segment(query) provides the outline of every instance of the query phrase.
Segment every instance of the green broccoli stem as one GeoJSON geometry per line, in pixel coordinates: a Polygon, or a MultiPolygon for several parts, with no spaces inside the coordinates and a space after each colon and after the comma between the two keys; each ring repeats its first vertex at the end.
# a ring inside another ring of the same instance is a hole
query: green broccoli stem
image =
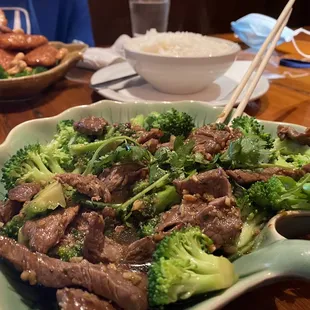
{"type": "Polygon", "coordinates": [[[123,142],[127,140],[135,144],[135,146],[139,144],[133,139],[129,137],[125,136],[116,136],[118,137],[113,137],[108,139],[96,141],[91,143],[85,144],[78,144],[70,145],[69,150],[70,148],[70,153],[73,155],[80,155],[85,153],[98,151],[100,152],[104,147],[109,145],[110,143],[117,142],[123,142]]]}
{"type": "Polygon", "coordinates": [[[166,182],[169,178],[170,177],[170,173],[167,173],[155,182],[143,190],[139,193],[122,204],[121,209],[125,211],[127,210],[129,206],[135,202],[137,200],[142,197],[149,192],[154,189],[160,187],[164,186],[166,182]]]}
{"type": "Polygon", "coordinates": [[[113,126],[111,126],[108,130],[105,136],[105,139],[108,139],[112,137],[115,131],[115,127],[113,126]]]}
{"type": "Polygon", "coordinates": [[[59,165],[59,164],[56,160],[52,159],[48,159],[47,162],[48,160],[48,165],[51,171],[56,174],[62,174],[67,172],[59,165]]]}
{"type": "Polygon", "coordinates": [[[142,127],[143,129],[144,125],[144,122],[145,118],[143,114],[140,114],[130,120],[131,125],[134,126],[142,127]]]}
{"type": "MultiPolygon", "coordinates": [[[[125,141],[129,141],[135,144],[135,145],[139,145],[134,139],[124,136],[117,136],[119,137],[114,137],[107,140],[100,141],[81,146],[82,150],[83,149],[88,151],[86,152],[95,151],[84,172],[83,175],[87,175],[91,173],[95,162],[99,156],[100,154],[104,154],[115,149],[121,144],[125,142],[125,141]],[[95,146],[96,148],[93,147],[93,144],[97,144],[95,146]]],[[[74,150],[77,145],[73,145],[70,150],[74,150]]]]}
{"type": "Polygon", "coordinates": [[[266,220],[268,218],[266,212],[262,212],[257,214],[256,215],[252,220],[246,220],[246,221],[243,225],[242,230],[237,243],[237,248],[240,249],[244,247],[249,243],[256,237],[262,226],[266,220]]]}
{"type": "Polygon", "coordinates": [[[47,175],[48,175],[52,176],[53,174],[46,166],[43,162],[40,156],[34,153],[29,153],[29,157],[41,172],[47,175]]]}
{"type": "Polygon", "coordinates": [[[170,295],[178,295],[181,300],[187,299],[195,295],[202,294],[208,292],[219,290],[231,286],[232,283],[226,283],[228,282],[221,273],[213,274],[197,274],[193,272],[187,272],[183,278],[179,280],[175,288],[175,293],[172,288],[170,295]]]}
{"type": "Polygon", "coordinates": [[[164,211],[165,211],[166,207],[174,203],[178,203],[180,199],[180,198],[174,186],[170,185],[171,186],[167,185],[164,189],[163,191],[158,192],[154,194],[153,206],[156,211],[156,213],[160,213],[164,211]]]}
{"type": "Polygon", "coordinates": [[[239,258],[240,257],[253,251],[253,248],[256,243],[256,239],[254,238],[243,247],[239,249],[238,250],[237,252],[230,256],[229,255],[229,260],[232,262],[239,258]]]}
{"type": "Polygon", "coordinates": [[[104,209],[105,207],[109,207],[113,208],[117,210],[118,209],[122,206],[122,204],[118,204],[108,203],[94,201],[85,199],[80,201],[81,204],[94,209],[104,209]]]}
{"type": "Polygon", "coordinates": [[[26,163],[23,163],[22,166],[28,170],[28,173],[25,174],[18,179],[16,184],[12,184],[11,188],[18,184],[24,183],[29,181],[32,182],[36,182],[42,184],[43,184],[46,182],[48,182],[53,178],[54,174],[49,171],[47,173],[43,172],[42,172],[36,167],[30,165],[26,163]]]}

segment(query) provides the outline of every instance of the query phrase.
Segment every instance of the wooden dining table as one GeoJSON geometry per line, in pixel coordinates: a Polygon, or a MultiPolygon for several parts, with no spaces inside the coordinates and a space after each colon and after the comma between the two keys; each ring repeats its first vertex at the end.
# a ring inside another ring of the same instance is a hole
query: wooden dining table
{"type": "MultiPolygon", "coordinates": [[[[245,112],[260,119],[282,122],[287,122],[294,123],[310,127],[310,69],[304,70],[293,69],[277,66],[273,62],[267,69],[269,73],[285,74],[286,78],[279,78],[270,80],[270,88],[266,94],[262,96],[259,100],[249,103],[245,112]]],[[[10,102],[0,102],[0,143],[2,143],[12,128],[23,122],[34,119],[48,117],[56,115],[69,108],[80,105],[89,105],[96,101],[104,99],[97,94],[88,86],[87,81],[93,72],[88,71],[84,71],[83,74],[86,83],[80,83],[63,79],[36,97],[28,101],[10,102]]],[[[275,309],[282,310],[303,310],[310,309],[310,284],[303,280],[293,279],[282,279],[281,282],[271,284],[252,290],[238,298],[223,309],[228,310],[241,309],[258,310],[271,310],[275,309]]],[[[284,55],[276,52],[273,59],[276,63],[280,57],[290,57],[297,58],[298,56],[294,54],[284,55]]],[[[243,52],[238,59],[250,59],[254,55],[243,52]]],[[[238,41],[232,34],[217,35],[230,40],[238,41]]],[[[302,35],[300,39],[305,40],[309,39],[302,35]]]]}

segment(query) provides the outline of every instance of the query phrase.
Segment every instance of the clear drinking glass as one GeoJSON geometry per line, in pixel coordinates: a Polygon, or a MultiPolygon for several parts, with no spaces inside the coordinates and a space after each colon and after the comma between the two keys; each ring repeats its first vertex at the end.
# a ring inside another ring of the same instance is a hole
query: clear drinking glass
{"type": "Polygon", "coordinates": [[[142,35],[152,28],[156,29],[159,32],[167,32],[168,21],[170,6],[170,0],[129,0],[130,11],[133,36],[137,36],[142,35]]]}

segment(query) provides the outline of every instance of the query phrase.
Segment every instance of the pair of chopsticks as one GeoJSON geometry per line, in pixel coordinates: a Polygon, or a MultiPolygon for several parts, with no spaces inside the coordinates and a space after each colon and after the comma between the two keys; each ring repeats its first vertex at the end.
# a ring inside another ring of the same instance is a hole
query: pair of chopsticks
{"type": "Polygon", "coordinates": [[[249,100],[259,81],[270,59],[280,37],[284,29],[287,24],[292,12],[292,8],[296,0],[290,0],[285,7],[280,15],[274,28],[267,38],[259,51],[252,62],[248,70],[244,76],[241,82],[236,89],[231,98],[229,102],[215,123],[224,123],[226,119],[229,115],[241,93],[247,84],[257,66],[258,68],[251,83],[248,88],[244,97],[240,103],[234,114],[231,119],[229,125],[230,125],[233,119],[242,115],[247,105],[249,100]]]}

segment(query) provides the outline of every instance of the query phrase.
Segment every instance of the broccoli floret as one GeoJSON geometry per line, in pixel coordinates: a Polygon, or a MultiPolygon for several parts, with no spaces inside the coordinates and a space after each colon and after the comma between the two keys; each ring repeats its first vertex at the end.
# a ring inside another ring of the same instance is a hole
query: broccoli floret
{"type": "Polygon", "coordinates": [[[237,206],[240,210],[243,223],[242,229],[240,234],[235,244],[236,244],[237,251],[229,258],[232,260],[236,259],[244,254],[249,252],[252,248],[256,239],[256,238],[267,222],[274,214],[273,212],[267,211],[267,209],[259,208],[250,199],[247,190],[240,186],[236,184],[234,188],[234,194],[236,201],[237,206]]]}
{"type": "Polygon", "coordinates": [[[28,182],[35,182],[44,184],[50,181],[53,177],[55,173],[63,173],[74,170],[76,162],[75,159],[69,151],[69,146],[75,143],[86,143],[89,141],[87,137],[74,131],[72,120],[65,120],[58,123],[57,127],[57,131],[51,142],[45,145],[37,143],[33,145],[29,145],[21,149],[6,162],[2,171],[2,181],[5,185],[5,188],[8,190],[21,183],[28,182]]]}
{"type": "Polygon", "coordinates": [[[1,229],[0,234],[14,239],[17,239],[20,228],[23,226],[26,220],[27,219],[23,216],[18,214],[19,215],[16,215],[1,229]]]}
{"type": "Polygon", "coordinates": [[[266,148],[272,148],[274,143],[274,139],[272,138],[271,134],[264,132],[264,126],[258,122],[255,118],[246,116],[242,116],[235,118],[232,123],[232,127],[236,129],[238,129],[242,132],[244,136],[257,136],[262,140],[266,142],[266,148]]]}
{"type": "Polygon", "coordinates": [[[60,246],[57,251],[57,254],[61,260],[66,261],[70,261],[72,258],[77,257],[81,257],[82,255],[82,251],[84,242],[85,234],[82,232],[76,229],[71,229],[73,230],[69,233],[71,238],[73,239],[73,241],[66,245],[60,246]]]}
{"type": "Polygon", "coordinates": [[[42,158],[41,153],[41,147],[38,143],[34,145],[29,145],[20,150],[7,161],[2,169],[2,183],[4,183],[6,189],[8,190],[14,187],[18,184],[29,182],[35,182],[43,184],[49,182],[57,171],[52,171],[48,169],[44,162],[46,162],[45,158],[42,158]]]}
{"type": "Polygon", "coordinates": [[[180,136],[187,137],[195,126],[193,118],[188,114],[184,112],[178,111],[174,108],[162,113],[153,112],[146,117],[144,121],[144,126],[148,131],[152,128],[158,128],[163,131],[166,136],[169,137],[172,135],[176,136],[180,136]]]}
{"type": "Polygon", "coordinates": [[[26,70],[24,70],[16,74],[10,76],[15,78],[17,77],[20,77],[29,76],[37,74],[44,72],[48,70],[48,68],[40,66],[37,67],[30,71],[26,70]]]}
{"type": "Polygon", "coordinates": [[[161,241],[156,250],[153,257],[154,258],[148,273],[148,293],[150,306],[159,306],[173,303],[179,300],[187,299],[194,295],[207,293],[213,291],[227,288],[234,284],[238,278],[230,261],[223,257],[219,257],[206,253],[207,248],[212,245],[212,242],[207,236],[203,234],[199,228],[191,227],[181,231],[177,231],[166,237],[161,241]]]}
{"type": "Polygon", "coordinates": [[[296,141],[288,140],[283,140],[283,141],[278,138],[275,141],[274,145],[274,149],[280,153],[282,155],[296,155],[300,154],[303,155],[310,156],[310,147],[306,145],[302,145],[295,142],[296,141]]]}
{"type": "Polygon", "coordinates": [[[140,226],[140,230],[139,230],[141,237],[150,236],[154,235],[156,227],[160,221],[160,216],[158,215],[152,218],[147,221],[141,222],[139,226],[140,226]]]}
{"type": "Polygon", "coordinates": [[[9,77],[9,75],[6,71],[1,65],[0,68],[0,79],[8,79],[9,77]]]}
{"type": "MultiPolygon", "coordinates": [[[[133,127],[135,126],[143,128],[144,127],[145,119],[144,115],[140,114],[130,120],[130,122],[133,127]]],[[[156,112],[155,112],[153,113],[158,113],[156,112]]]]}
{"type": "Polygon", "coordinates": [[[145,179],[147,180],[141,180],[135,183],[132,189],[133,194],[135,195],[139,193],[143,190],[147,188],[150,185],[149,180],[145,179]]]}
{"type": "Polygon", "coordinates": [[[293,179],[289,177],[285,176],[275,176],[271,178],[266,182],[256,182],[249,188],[248,193],[250,200],[254,202],[259,207],[264,208],[268,208],[276,211],[285,210],[303,209],[308,210],[310,209],[310,194],[308,190],[310,183],[310,174],[306,174],[304,177],[297,182],[293,179]]]}
{"type": "Polygon", "coordinates": [[[275,157],[274,165],[282,167],[292,168],[292,169],[296,168],[300,168],[305,165],[310,164],[310,147],[305,145],[301,145],[291,140],[284,140],[282,141],[278,138],[277,138],[274,145],[274,149],[277,154],[276,159],[275,157]]]}
{"type": "Polygon", "coordinates": [[[301,168],[306,165],[310,164],[310,156],[308,155],[296,154],[298,155],[278,155],[277,159],[274,161],[274,165],[280,167],[295,169],[297,169],[301,168]]]}
{"type": "Polygon", "coordinates": [[[72,258],[77,257],[81,257],[82,255],[82,253],[83,243],[78,243],[78,242],[72,245],[60,246],[57,252],[57,254],[61,260],[66,261],[70,261],[72,258]]]}
{"type": "Polygon", "coordinates": [[[62,188],[59,182],[53,182],[48,185],[35,196],[33,200],[25,203],[20,213],[12,218],[1,230],[1,234],[12,238],[17,239],[19,230],[24,224],[28,220],[33,218],[44,214],[50,210],[55,210],[58,206],[65,208],[66,206],[66,202],[62,188]]]}
{"type": "Polygon", "coordinates": [[[90,141],[90,137],[88,136],[75,131],[73,126],[74,122],[73,120],[61,120],[57,125],[57,130],[56,134],[55,134],[52,142],[57,143],[58,148],[59,147],[68,148],[69,145],[74,144],[80,144],[89,143],[90,141]]]}
{"type": "Polygon", "coordinates": [[[57,131],[52,141],[45,147],[49,153],[54,153],[54,156],[58,161],[61,167],[65,169],[65,171],[72,171],[75,169],[80,167],[79,163],[80,161],[79,157],[75,156],[70,151],[69,147],[74,144],[83,145],[87,144],[91,141],[89,137],[75,131],[73,126],[74,120],[62,120],[57,125],[57,131]]]}
{"type": "Polygon", "coordinates": [[[117,124],[112,125],[114,126],[109,126],[107,129],[107,133],[104,138],[107,139],[118,136],[126,136],[131,137],[136,134],[136,131],[131,128],[131,124],[129,123],[121,123],[117,124]]]}
{"type": "Polygon", "coordinates": [[[48,185],[35,196],[33,200],[25,203],[22,211],[28,219],[32,218],[36,216],[44,213],[49,210],[55,210],[59,206],[65,209],[66,205],[66,201],[61,184],[57,182],[54,182],[48,185]]]}
{"type": "Polygon", "coordinates": [[[174,186],[170,185],[166,185],[163,189],[154,193],[147,195],[135,201],[132,208],[132,211],[138,211],[145,215],[145,217],[152,217],[155,215],[165,211],[169,207],[180,202],[180,197],[176,190],[174,186]]]}

